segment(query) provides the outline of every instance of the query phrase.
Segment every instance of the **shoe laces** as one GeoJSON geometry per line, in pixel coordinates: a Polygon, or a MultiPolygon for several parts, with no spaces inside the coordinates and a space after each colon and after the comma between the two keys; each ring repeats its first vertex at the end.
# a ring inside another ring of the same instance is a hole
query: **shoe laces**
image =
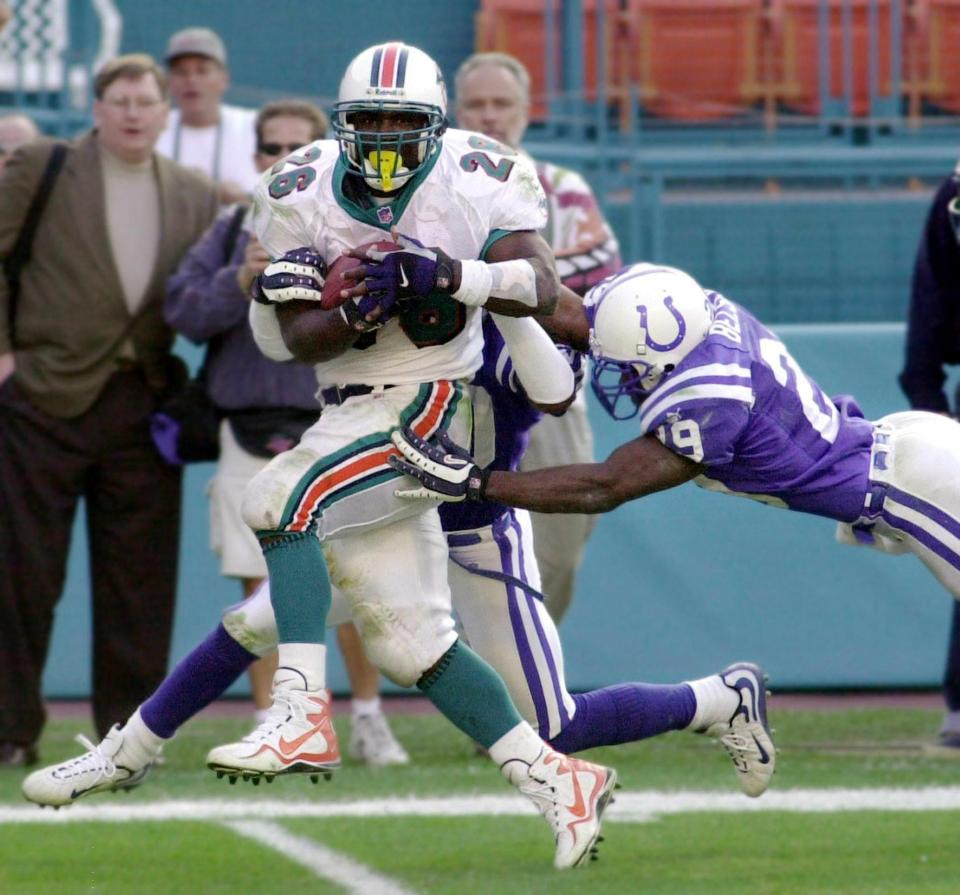
{"type": "Polygon", "coordinates": [[[274,689],[271,695],[273,701],[263,721],[240,741],[246,743],[257,743],[269,739],[282,726],[290,721],[296,716],[303,716],[303,711],[295,695],[287,689],[274,689]]]}
{"type": "Polygon", "coordinates": [[[721,744],[726,750],[738,768],[745,769],[750,759],[754,758],[757,753],[757,748],[752,736],[748,736],[746,731],[742,732],[732,728],[719,738],[721,744]]]}
{"type": "Polygon", "coordinates": [[[103,753],[99,745],[94,745],[88,738],[81,734],[77,734],[74,740],[88,750],[85,754],[64,763],[57,767],[55,773],[61,777],[72,777],[92,772],[97,774],[99,779],[109,779],[115,776],[117,772],[117,767],[111,759],[103,753]]]}
{"type": "Polygon", "coordinates": [[[519,791],[529,798],[539,812],[551,825],[558,834],[561,828],[559,799],[557,787],[545,779],[534,775],[532,767],[528,767],[525,774],[525,779],[518,784],[519,791]]]}

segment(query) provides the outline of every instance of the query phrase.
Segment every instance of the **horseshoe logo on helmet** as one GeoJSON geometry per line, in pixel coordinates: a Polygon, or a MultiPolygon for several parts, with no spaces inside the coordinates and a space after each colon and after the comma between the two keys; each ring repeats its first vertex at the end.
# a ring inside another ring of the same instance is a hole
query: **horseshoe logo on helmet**
{"type": "Polygon", "coordinates": [[[636,306],[640,316],[640,321],[646,346],[653,350],[662,352],[669,351],[677,347],[683,340],[686,334],[686,323],[682,315],[675,309],[672,298],[669,294],[663,301],[664,305],[676,321],[678,328],[678,333],[674,339],[667,343],[659,343],[650,338],[647,322],[647,307],[643,304],[636,306]]]}

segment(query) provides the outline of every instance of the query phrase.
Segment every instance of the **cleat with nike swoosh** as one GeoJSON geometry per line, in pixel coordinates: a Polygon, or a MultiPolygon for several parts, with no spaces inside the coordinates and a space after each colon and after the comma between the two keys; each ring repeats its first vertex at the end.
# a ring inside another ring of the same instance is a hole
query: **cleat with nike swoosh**
{"type": "Polygon", "coordinates": [[[776,751],[768,723],[766,707],[766,686],[767,676],[756,663],[740,662],[729,666],[718,674],[725,687],[737,693],[738,705],[728,721],[714,724],[705,731],[707,735],[717,738],[729,754],[734,764],[742,791],[750,797],[758,797],[765,792],[775,771],[776,751]]]}
{"type": "Polygon", "coordinates": [[[81,734],[75,738],[87,751],[83,754],[58,765],[52,765],[32,773],[23,781],[22,791],[25,798],[37,804],[56,808],[71,804],[81,798],[101,792],[128,790],[140,785],[152,766],[152,762],[144,753],[139,760],[134,760],[129,747],[125,747],[123,729],[116,724],[97,746],[81,734]]]}
{"type": "Polygon", "coordinates": [[[313,778],[321,774],[328,778],[341,764],[338,740],[331,721],[329,693],[325,690],[313,691],[274,684],[273,703],[265,718],[249,735],[238,742],[214,748],[207,756],[207,765],[211,770],[228,775],[232,784],[240,776],[258,786],[261,779],[290,774],[309,774],[313,778]]]}
{"type": "Polygon", "coordinates": [[[529,764],[518,759],[506,762],[502,768],[511,782],[531,800],[553,829],[556,846],[554,865],[558,870],[578,866],[588,858],[595,858],[600,835],[602,815],[610,801],[617,779],[616,770],[563,755],[545,746],[535,761],[529,764]]]}

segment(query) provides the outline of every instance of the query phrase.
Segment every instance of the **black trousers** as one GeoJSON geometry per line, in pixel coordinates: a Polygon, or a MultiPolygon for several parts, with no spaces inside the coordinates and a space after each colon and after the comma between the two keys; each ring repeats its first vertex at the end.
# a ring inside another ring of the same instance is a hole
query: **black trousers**
{"type": "Polygon", "coordinates": [[[80,498],[84,498],[89,546],[93,627],[93,707],[96,729],[101,738],[115,722],[122,722],[162,680],[166,673],[175,601],[181,503],[181,470],[164,463],[149,437],[149,418],[156,400],[138,372],[116,372],[94,405],[80,417],[63,420],[35,409],[10,378],[0,385],[0,741],[24,745],[37,741],[45,720],[41,683],[57,603],[62,593],[74,517],[80,498]]]}

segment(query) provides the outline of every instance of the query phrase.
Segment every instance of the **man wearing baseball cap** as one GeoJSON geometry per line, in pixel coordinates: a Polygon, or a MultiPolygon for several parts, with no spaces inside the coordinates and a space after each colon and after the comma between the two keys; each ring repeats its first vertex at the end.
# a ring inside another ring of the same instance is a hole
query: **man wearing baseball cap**
{"type": "Polygon", "coordinates": [[[216,181],[222,203],[244,201],[259,176],[252,161],[256,152],[254,123],[256,111],[222,103],[222,97],[229,84],[226,49],[219,35],[209,28],[191,27],[177,32],[169,38],[164,58],[168,68],[170,93],[176,107],[170,113],[168,125],[158,141],[157,151],[189,167],[200,170],[216,181]]]}

